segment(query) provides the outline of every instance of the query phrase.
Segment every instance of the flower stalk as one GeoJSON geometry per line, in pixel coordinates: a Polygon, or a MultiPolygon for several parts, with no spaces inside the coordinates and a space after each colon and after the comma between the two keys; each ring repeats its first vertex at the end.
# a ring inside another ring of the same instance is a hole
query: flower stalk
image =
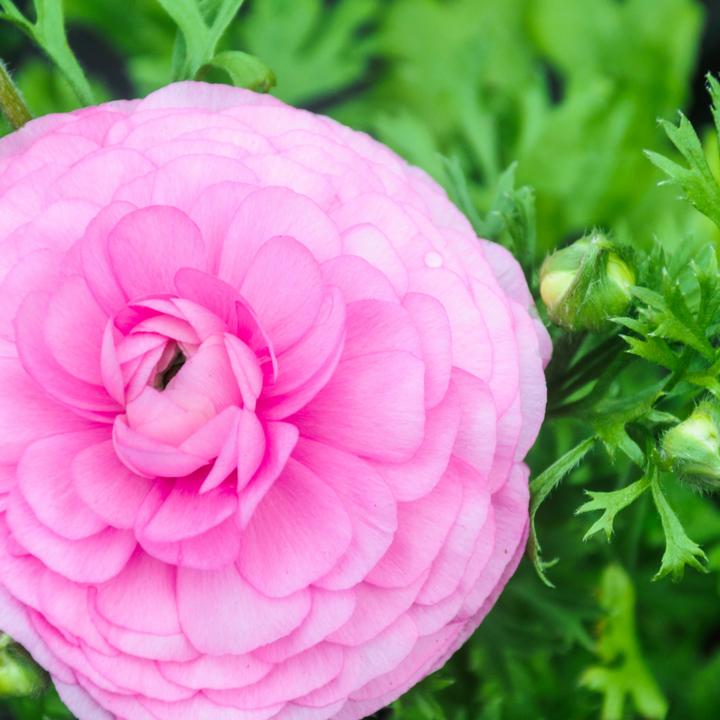
{"type": "Polygon", "coordinates": [[[0,60],[0,109],[3,115],[8,121],[14,130],[18,129],[33,118],[32,117],[27,107],[18,90],[12,81],[4,63],[0,60]]]}

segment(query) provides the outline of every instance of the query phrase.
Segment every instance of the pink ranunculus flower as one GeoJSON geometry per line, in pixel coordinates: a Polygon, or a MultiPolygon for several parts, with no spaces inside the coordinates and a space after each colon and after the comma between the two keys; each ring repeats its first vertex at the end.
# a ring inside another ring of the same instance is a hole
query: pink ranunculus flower
{"type": "Polygon", "coordinates": [[[166,87],[141,101],[113,103],[35,120],[0,143],[0,625],[49,670],[64,701],[78,717],[136,720],[353,720],[370,714],[442,664],[481,622],[519,561],[528,526],[527,452],[538,432],[546,404],[543,368],[551,349],[518,266],[504,248],[479,240],[436,182],[364,134],[250,91],[191,82],[166,87]]]}

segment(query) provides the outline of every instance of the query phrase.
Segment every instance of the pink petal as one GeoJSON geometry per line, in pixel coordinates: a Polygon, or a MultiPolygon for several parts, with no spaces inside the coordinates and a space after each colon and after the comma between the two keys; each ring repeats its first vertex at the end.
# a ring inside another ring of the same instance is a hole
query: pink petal
{"type": "Polygon", "coordinates": [[[180,310],[201,342],[206,342],[213,334],[222,334],[228,330],[228,326],[212,312],[197,304],[182,298],[176,298],[172,300],[172,304],[180,310]]]}
{"type": "Polygon", "coordinates": [[[310,612],[301,625],[290,634],[254,651],[254,656],[273,663],[279,663],[317,644],[346,623],[352,614],[355,607],[355,589],[339,591],[329,591],[311,585],[312,603],[310,612]]]}
{"type": "Polygon", "coordinates": [[[359,455],[382,461],[403,462],[413,456],[422,443],[424,435],[424,422],[423,363],[409,352],[391,351],[362,356],[341,362],[332,378],[307,406],[294,416],[294,421],[303,436],[330,444],[359,455]]]}
{"type": "Polygon", "coordinates": [[[254,413],[257,399],[262,390],[263,382],[263,374],[256,356],[248,346],[238,338],[228,333],[224,336],[225,346],[236,385],[242,398],[243,406],[254,413]]]}
{"type": "Polygon", "coordinates": [[[351,521],[338,496],[312,472],[291,458],[280,475],[258,506],[244,532],[238,563],[242,575],[263,593],[272,597],[284,597],[308,585],[328,572],[349,546],[352,535],[351,521]]]}
{"type": "Polygon", "coordinates": [[[378,269],[381,273],[387,277],[399,297],[403,298],[407,291],[409,280],[407,270],[401,259],[388,239],[380,230],[367,222],[350,227],[341,234],[344,254],[359,256],[378,269]]]}
{"type": "Polygon", "coordinates": [[[106,522],[92,511],[81,499],[77,493],[72,482],[71,463],[77,453],[106,439],[109,434],[107,427],[98,430],[56,435],[36,441],[27,448],[18,465],[18,485],[26,501],[39,521],[55,533],[74,541],[94,535],[107,527],[106,522]]]}
{"type": "Polygon", "coordinates": [[[460,395],[455,386],[451,384],[442,402],[432,409],[426,412],[425,435],[423,443],[415,455],[409,460],[403,463],[382,463],[370,461],[372,465],[382,476],[390,487],[396,500],[405,502],[416,500],[424,496],[431,491],[447,468],[461,422],[461,406],[460,395]]]}
{"type": "Polygon", "coordinates": [[[423,360],[425,365],[425,409],[435,407],[445,395],[450,377],[452,366],[452,335],[447,312],[440,302],[431,296],[408,292],[403,301],[403,307],[408,311],[419,334],[423,360]]]}
{"type": "Polygon", "coordinates": [[[211,460],[216,458],[221,451],[234,423],[236,415],[243,412],[235,406],[229,406],[210,419],[182,443],[178,448],[182,451],[211,460]]]}
{"type": "Polygon", "coordinates": [[[340,288],[347,303],[355,302],[361,300],[378,300],[393,303],[398,303],[398,297],[392,285],[385,275],[364,259],[354,255],[345,255],[323,262],[322,269],[325,281],[329,285],[335,285],[340,288]]]}
{"type": "Polygon", "coordinates": [[[74,377],[65,371],[50,352],[43,340],[43,329],[50,297],[43,292],[33,292],[28,294],[19,309],[16,318],[16,332],[18,352],[25,371],[37,382],[47,395],[68,406],[94,418],[105,419],[102,413],[117,413],[122,409],[108,394],[104,387],[92,385],[74,377]]]}
{"type": "MultiPolygon", "coordinates": [[[[205,718],[212,718],[212,720],[269,720],[277,715],[278,711],[283,707],[284,703],[277,703],[267,707],[250,710],[240,710],[234,707],[225,707],[211,700],[203,693],[198,693],[190,699],[183,701],[169,703],[142,696],[138,696],[138,701],[133,700],[134,706],[143,706],[149,708],[153,713],[146,718],[137,718],[137,720],[175,720],[180,717],[201,720],[205,718]]],[[[133,717],[127,720],[135,720],[133,717]]]]}
{"type": "Polygon", "coordinates": [[[523,424],[523,416],[521,406],[521,399],[518,394],[513,404],[498,420],[497,427],[497,440],[492,468],[489,474],[490,492],[494,493],[498,491],[506,481],[514,463],[514,458],[517,454],[517,447],[523,424]]]}
{"type": "Polygon", "coordinates": [[[174,281],[175,273],[182,267],[205,269],[205,248],[199,229],[183,212],[171,207],[153,206],[132,212],[122,218],[109,235],[107,240],[110,263],[117,278],[128,299],[152,293],[165,292],[172,293],[175,288],[174,281]]]}
{"type": "Polygon", "coordinates": [[[85,583],[93,583],[102,582],[116,575],[124,566],[134,550],[136,543],[133,533],[108,527],[95,535],[78,540],[69,540],[58,535],[39,523],[36,517],[16,487],[12,492],[7,512],[8,525],[20,543],[50,568],[76,582],[85,583]]]}
{"type": "Polygon", "coordinates": [[[240,290],[258,316],[273,345],[276,353],[281,353],[300,339],[310,327],[321,306],[324,294],[324,283],[320,267],[308,249],[295,239],[288,237],[273,237],[259,249],[247,271],[240,290]]]}
{"type": "Polygon", "coordinates": [[[244,580],[233,564],[221,570],[213,571],[201,571],[188,568],[178,568],[177,592],[179,614],[181,626],[191,642],[200,652],[217,655],[246,653],[286,635],[299,626],[310,610],[311,596],[308,590],[304,589],[286,598],[267,598],[244,580]]]}
{"type": "Polygon", "coordinates": [[[403,614],[398,620],[370,641],[357,647],[349,647],[345,649],[345,664],[339,676],[322,688],[294,701],[299,704],[311,707],[322,707],[334,702],[341,698],[346,698],[349,694],[363,686],[371,680],[392,670],[410,653],[417,640],[417,630],[413,621],[403,614]]]}
{"type": "Polygon", "coordinates": [[[484,477],[489,475],[493,462],[499,430],[496,410],[493,396],[486,384],[474,376],[457,368],[453,368],[452,381],[459,391],[461,400],[461,420],[453,450],[454,455],[466,462],[484,477]]]}
{"type": "Polygon", "coordinates": [[[411,584],[426,570],[437,556],[461,508],[462,500],[462,481],[458,476],[447,471],[432,491],[424,497],[411,503],[398,503],[398,529],[394,536],[393,543],[378,564],[368,574],[366,580],[381,587],[398,587],[411,584]]]}
{"type": "Polygon", "coordinates": [[[256,683],[245,687],[231,690],[211,690],[205,691],[209,698],[225,705],[247,709],[251,709],[289,700],[323,686],[338,676],[344,666],[344,652],[341,647],[327,643],[321,643],[293,657],[278,665],[262,679],[256,683]]]}
{"type": "Polygon", "coordinates": [[[284,468],[298,440],[298,432],[295,426],[280,422],[268,422],[264,424],[266,444],[264,457],[258,470],[252,481],[244,489],[239,496],[238,523],[241,529],[245,529],[257,507],[284,468]]]}
{"type": "Polygon", "coordinates": [[[225,181],[211,185],[201,192],[190,209],[189,216],[200,228],[207,250],[207,268],[210,273],[217,273],[228,228],[237,209],[249,194],[257,190],[256,186],[247,184],[225,181]]]}
{"type": "Polygon", "coordinates": [[[359,356],[390,351],[407,351],[419,359],[423,359],[418,333],[408,312],[398,304],[372,300],[350,302],[347,308],[347,333],[342,357],[343,361],[359,356]]]}
{"type": "Polygon", "coordinates": [[[165,543],[181,540],[201,534],[218,525],[233,514],[237,507],[237,497],[234,491],[228,488],[217,488],[201,495],[198,494],[199,484],[196,473],[187,477],[177,479],[170,494],[149,521],[140,530],[144,539],[154,542],[165,543]]]}
{"type": "Polygon", "coordinates": [[[80,243],[80,251],[84,276],[90,290],[100,306],[108,315],[112,315],[124,306],[126,299],[124,294],[111,267],[107,244],[107,236],[124,216],[136,210],[135,206],[128,203],[113,203],[100,210],[94,220],[90,222],[80,243]]]}
{"type": "Polygon", "coordinates": [[[175,589],[176,569],[151,557],[138,548],[120,573],[110,580],[99,585],[93,601],[97,611],[111,623],[131,630],[159,635],[172,635],[181,631],[175,589]]]}
{"type": "Polygon", "coordinates": [[[190,662],[163,662],[159,663],[160,672],[168,679],[182,686],[198,690],[209,689],[221,689],[236,688],[255,683],[260,680],[272,670],[273,665],[258,659],[251,653],[241,655],[223,655],[219,656],[203,655],[190,662]]]}
{"type": "Polygon", "coordinates": [[[229,327],[234,328],[237,322],[235,303],[241,299],[237,290],[218,278],[194,268],[185,267],[179,269],[175,275],[174,282],[176,288],[181,297],[196,303],[218,316],[220,320],[225,322],[229,327]]]}
{"type": "Polygon", "coordinates": [[[273,237],[280,236],[292,237],[305,246],[319,263],[339,254],[342,248],[337,227],[313,201],[286,188],[270,187],[257,191],[246,198],[236,214],[229,228],[223,249],[218,276],[234,287],[239,287],[251,262],[262,244],[273,237]]]}
{"type": "Polygon", "coordinates": [[[366,462],[354,456],[324,444],[301,439],[293,453],[293,457],[313,471],[337,493],[350,517],[352,524],[352,541],[347,551],[330,573],[316,583],[321,587],[334,590],[351,588],[361,581],[387,551],[397,527],[396,504],[389,488],[380,475],[366,462]]]}
{"type": "Polygon", "coordinates": [[[357,599],[355,610],[348,622],[328,637],[328,641],[354,647],[369,642],[399,618],[413,603],[420,589],[426,581],[429,573],[425,572],[410,586],[389,589],[362,582],[355,587],[357,599]]]}
{"type": "Polygon", "coordinates": [[[80,431],[97,427],[97,423],[84,419],[49,398],[21,367],[19,360],[12,358],[0,358],[0,464],[13,464],[17,463],[26,447],[35,440],[60,433],[80,431]]]}
{"type": "Polygon", "coordinates": [[[202,457],[183,452],[176,448],[153,440],[130,429],[126,423],[123,416],[118,416],[113,426],[113,440],[115,451],[123,463],[132,471],[144,477],[177,477],[187,475],[208,464],[208,460],[202,457]]]}
{"type": "Polygon", "coordinates": [[[49,301],[45,325],[45,341],[48,348],[62,367],[76,377],[96,385],[103,385],[101,373],[101,355],[102,339],[108,318],[92,296],[84,279],[76,274],[68,278],[49,301]]]}

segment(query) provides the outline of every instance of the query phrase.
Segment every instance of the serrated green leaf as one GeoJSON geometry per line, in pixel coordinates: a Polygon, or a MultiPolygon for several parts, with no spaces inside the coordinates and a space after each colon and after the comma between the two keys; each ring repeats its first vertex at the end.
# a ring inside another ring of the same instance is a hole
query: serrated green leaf
{"type": "Polygon", "coordinates": [[[541,550],[535,530],[535,516],[539,507],[548,495],[577,464],[582,460],[595,443],[595,438],[588,438],[560,458],[530,483],[530,533],[528,541],[528,553],[539,576],[546,585],[553,587],[553,585],[546,576],[544,570],[556,564],[557,559],[548,562],[541,560],[541,550]]]}
{"type": "Polygon", "coordinates": [[[620,490],[612,492],[601,492],[585,491],[592,498],[575,512],[579,514],[597,510],[604,510],[603,515],[591,527],[584,536],[585,541],[600,530],[605,532],[608,541],[610,540],[613,529],[613,522],[618,512],[628,506],[642,495],[650,485],[650,476],[646,473],[642,478],[629,486],[620,490]]]}
{"type": "Polygon", "coordinates": [[[678,356],[674,353],[663,339],[650,335],[646,341],[623,335],[623,337],[630,346],[627,352],[637,355],[643,358],[659,364],[671,370],[675,370],[678,366],[678,356]]]}
{"type": "Polygon", "coordinates": [[[708,572],[705,566],[699,562],[698,557],[707,562],[707,557],[701,548],[688,537],[682,525],[667,500],[659,481],[657,468],[651,462],[651,485],[653,498],[660,517],[666,540],[666,548],[660,569],[653,579],[658,580],[672,573],[672,582],[679,582],[683,577],[685,565],[689,565],[704,573],[708,572]]]}
{"type": "Polygon", "coordinates": [[[611,320],[616,323],[624,326],[644,336],[645,336],[654,329],[646,323],[635,318],[625,317],[615,317],[611,320]]]}
{"type": "Polygon", "coordinates": [[[625,704],[630,698],[636,710],[642,717],[654,720],[662,720],[667,714],[668,704],[644,661],[638,640],[635,621],[635,594],[631,579],[619,565],[614,564],[607,567],[602,576],[599,601],[606,614],[599,627],[600,635],[597,645],[597,653],[603,664],[588,668],[581,677],[580,685],[603,694],[602,720],[621,720],[625,715],[625,704]]]}
{"type": "Polygon", "coordinates": [[[676,340],[681,342],[691,347],[699,352],[711,361],[715,361],[715,352],[712,346],[706,337],[699,338],[689,327],[676,317],[672,316],[665,316],[660,321],[657,327],[650,335],[654,337],[676,340]]]}
{"type": "Polygon", "coordinates": [[[276,79],[272,70],[254,56],[238,51],[227,51],[216,55],[207,65],[200,69],[199,73],[211,66],[217,67],[226,71],[230,77],[234,86],[245,88],[258,92],[267,93],[276,83],[276,79]]]}

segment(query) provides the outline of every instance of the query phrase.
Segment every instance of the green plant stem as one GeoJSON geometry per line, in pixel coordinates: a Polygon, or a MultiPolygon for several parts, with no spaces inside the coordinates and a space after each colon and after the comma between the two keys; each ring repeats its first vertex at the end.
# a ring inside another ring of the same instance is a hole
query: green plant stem
{"type": "Polygon", "coordinates": [[[15,131],[33,118],[23,100],[8,74],[6,66],[0,60],[0,109],[3,115],[8,121],[15,131]]]}

